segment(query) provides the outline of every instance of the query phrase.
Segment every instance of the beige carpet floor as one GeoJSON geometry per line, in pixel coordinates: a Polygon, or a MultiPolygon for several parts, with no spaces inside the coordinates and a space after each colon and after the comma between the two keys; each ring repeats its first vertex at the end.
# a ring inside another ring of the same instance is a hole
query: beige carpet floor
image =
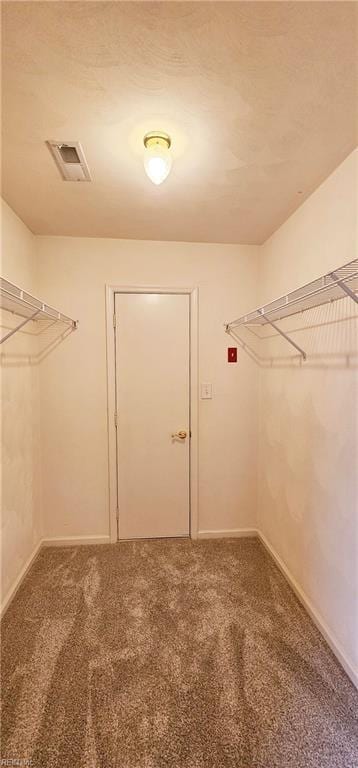
{"type": "Polygon", "coordinates": [[[31,759],[33,768],[358,768],[358,694],[259,541],[252,539],[192,542],[184,539],[124,543],[119,545],[43,549],[4,617],[2,625],[2,759],[31,759]]]}

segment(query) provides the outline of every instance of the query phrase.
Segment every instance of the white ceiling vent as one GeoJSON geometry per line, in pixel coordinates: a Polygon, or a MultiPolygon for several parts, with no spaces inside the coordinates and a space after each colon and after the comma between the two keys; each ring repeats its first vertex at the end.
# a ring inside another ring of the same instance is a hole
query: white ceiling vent
{"type": "Polygon", "coordinates": [[[62,178],[66,181],[71,181],[75,182],[82,181],[91,181],[89,169],[81,146],[79,142],[64,142],[46,141],[48,146],[60,171],[62,178]]]}

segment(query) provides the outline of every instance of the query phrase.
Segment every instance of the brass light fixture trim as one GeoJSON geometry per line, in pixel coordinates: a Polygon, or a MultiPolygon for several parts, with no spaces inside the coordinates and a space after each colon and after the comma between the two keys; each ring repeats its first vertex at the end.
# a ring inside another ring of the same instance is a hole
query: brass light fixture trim
{"type": "Polygon", "coordinates": [[[154,131],[146,134],[143,140],[145,148],[148,148],[157,144],[158,145],[169,149],[171,145],[171,140],[169,135],[163,132],[158,131],[154,131]]]}

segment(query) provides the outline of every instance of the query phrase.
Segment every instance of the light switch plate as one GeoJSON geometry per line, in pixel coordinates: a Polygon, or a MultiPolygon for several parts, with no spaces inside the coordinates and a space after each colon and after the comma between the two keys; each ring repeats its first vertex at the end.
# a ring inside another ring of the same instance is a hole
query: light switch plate
{"type": "Polygon", "coordinates": [[[207,382],[202,382],[201,385],[201,399],[212,399],[212,384],[207,382]]]}

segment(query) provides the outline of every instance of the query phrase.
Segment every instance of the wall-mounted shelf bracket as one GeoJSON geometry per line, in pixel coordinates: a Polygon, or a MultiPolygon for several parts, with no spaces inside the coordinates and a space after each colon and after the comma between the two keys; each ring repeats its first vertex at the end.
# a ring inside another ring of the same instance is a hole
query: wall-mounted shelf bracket
{"type": "Polygon", "coordinates": [[[300,354],[305,361],[306,359],[306,354],[302,348],[286,333],[278,327],[278,325],[266,316],[263,309],[259,309],[259,312],[269,325],[271,326],[297,350],[300,354]]]}
{"type": "Polygon", "coordinates": [[[38,309],[32,314],[30,316],[26,318],[19,324],[14,328],[12,329],[7,333],[0,339],[0,345],[18,331],[29,322],[33,320],[41,311],[42,310],[38,309]]]}
{"type": "Polygon", "coordinates": [[[347,295],[356,303],[358,303],[358,297],[356,293],[349,288],[346,284],[344,280],[339,278],[336,274],[335,272],[331,272],[330,274],[333,280],[335,280],[340,287],[344,292],[347,295]]]}
{"type": "MultiPolygon", "coordinates": [[[[258,312],[265,322],[275,329],[277,333],[278,333],[288,341],[300,354],[305,361],[307,356],[305,352],[294,340],[290,338],[290,336],[277,326],[277,324],[268,318],[265,314],[263,309],[257,309],[258,312]]],[[[232,324],[225,323],[225,329],[226,333],[230,334],[232,330],[232,324]]]]}

